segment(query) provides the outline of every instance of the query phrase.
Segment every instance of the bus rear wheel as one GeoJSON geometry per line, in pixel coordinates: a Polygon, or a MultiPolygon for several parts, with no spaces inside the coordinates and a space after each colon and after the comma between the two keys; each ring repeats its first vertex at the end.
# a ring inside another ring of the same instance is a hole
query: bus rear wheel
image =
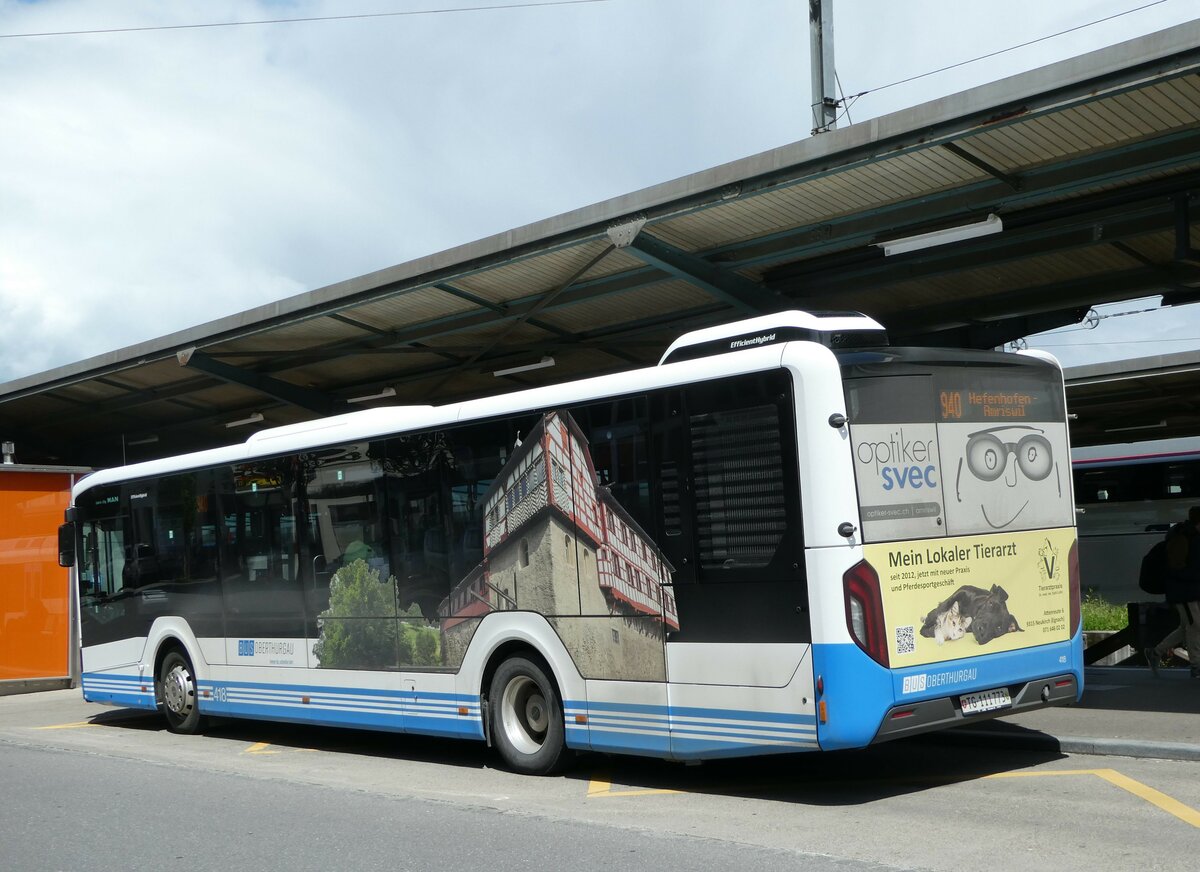
{"type": "Polygon", "coordinates": [[[494,741],[502,759],[509,768],[522,774],[545,775],[559,770],[570,759],[566,748],[562,704],[555,686],[541,665],[524,657],[511,657],[502,663],[492,679],[489,697],[494,741]]]}
{"type": "Polygon", "coordinates": [[[157,678],[156,695],[161,702],[168,728],[173,732],[183,734],[194,734],[200,729],[201,718],[197,703],[197,695],[194,669],[185,655],[173,650],[164,657],[157,678]]]}

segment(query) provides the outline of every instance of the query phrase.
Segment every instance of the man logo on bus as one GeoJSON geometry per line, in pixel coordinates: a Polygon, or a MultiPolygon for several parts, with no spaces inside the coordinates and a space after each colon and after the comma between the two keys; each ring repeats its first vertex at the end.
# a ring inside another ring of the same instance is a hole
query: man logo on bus
{"type": "MultiPolygon", "coordinates": [[[[1027,489],[1026,483],[1047,480],[1053,471],[1058,481],[1057,468],[1050,441],[1044,436],[1045,430],[1027,425],[1004,425],[968,433],[964,454],[959,462],[955,485],[958,502],[963,502],[962,489],[963,467],[976,480],[986,485],[1002,480],[1004,489],[997,496],[1005,495],[1019,499],[1027,489]],[[1029,431],[1019,435],[1013,431],[1029,431]]],[[[987,524],[994,529],[1002,529],[1013,523],[1030,503],[1027,497],[1006,521],[998,523],[989,516],[987,506],[981,502],[980,508],[987,524]]],[[[984,488],[984,495],[995,492],[993,488],[984,488]]],[[[1061,497],[1061,480],[1058,484],[1061,497]]],[[[998,510],[993,504],[993,514],[998,510]]]]}

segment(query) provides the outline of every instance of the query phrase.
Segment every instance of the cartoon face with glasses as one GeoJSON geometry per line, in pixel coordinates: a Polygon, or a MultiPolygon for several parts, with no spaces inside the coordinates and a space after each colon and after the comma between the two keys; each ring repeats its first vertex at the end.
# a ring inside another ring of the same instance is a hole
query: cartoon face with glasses
{"type": "Polygon", "coordinates": [[[958,504],[953,510],[949,507],[951,526],[984,530],[979,520],[993,531],[1012,527],[1020,517],[1022,528],[1070,521],[1057,458],[1066,454],[1065,427],[1048,424],[1043,427],[1027,425],[1005,425],[967,432],[955,480],[955,494],[958,504]]]}

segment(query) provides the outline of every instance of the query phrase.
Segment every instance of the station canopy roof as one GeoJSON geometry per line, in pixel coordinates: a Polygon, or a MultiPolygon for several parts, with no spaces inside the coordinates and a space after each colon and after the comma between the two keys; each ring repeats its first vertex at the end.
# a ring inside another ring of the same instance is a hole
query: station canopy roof
{"type": "Polygon", "coordinates": [[[1073,416],[1070,424],[1072,443],[1077,446],[1109,445],[1200,436],[1200,351],[1187,351],[1069,368],[1065,371],[1069,411],[1073,416]]]}
{"type": "Polygon", "coordinates": [[[687,330],[780,309],[859,310],[882,322],[896,343],[986,347],[1079,320],[1092,305],[1162,293],[1165,306],[1200,300],[1197,191],[1200,184],[1200,27],[1197,21],[811,138],[449,250],[0,386],[0,438],[16,441],[18,461],[108,465],[239,441],[249,431],[373,405],[437,403],[653,364],[671,340],[687,330]],[[885,243],[943,231],[925,246],[887,254],[885,243]],[[999,231],[954,241],[968,224],[999,231]],[[542,368],[495,374],[539,362],[542,368]]]}

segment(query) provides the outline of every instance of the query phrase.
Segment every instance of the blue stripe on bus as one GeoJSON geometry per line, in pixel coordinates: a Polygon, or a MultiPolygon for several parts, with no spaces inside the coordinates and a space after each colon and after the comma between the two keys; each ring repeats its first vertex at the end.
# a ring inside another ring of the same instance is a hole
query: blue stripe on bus
{"type": "Polygon", "coordinates": [[[451,737],[484,738],[478,695],[402,690],[273,684],[252,682],[200,681],[197,688],[201,693],[200,708],[203,713],[323,725],[341,725],[451,737]]]}
{"type": "Polygon", "coordinates": [[[128,675],[104,673],[84,673],[81,677],[81,688],[84,700],[90,702],[153,710],[156,706],[153,682],[136,675],[128,675]]]}
{"type": "MultiPolygon", "coordinates": [[[[218,681],[197,682],[199,710],[205,714],[323,725],[342,725],[452,737],[483,738],[479,696],[404,690],[390,690],[218,681]]],[[[153,682],[136,675],[87,673],[82,676],[82,688],[85,701],[154,710],[156,706],[153,682]]]]}
{"type": "Polygon", "coordinates": [[[811,724],[816,722],[813,715],[793,712],[767,712],[755,710],[747,710],[674,706],[650,705],[608,702],[574,702],[570,704],[588,708],[589,712],[640,713],[659,715],[670,715],[677,718],[682,717],[733,719],[747,721],[761,721],[771,723],[811,724]]]}
{"type": "MultiPolygon", "coordinates": [[[[828,722],[818,726],[812,714],[566,700],[564,715],[567,746],[573,748],[689,759],[808,750],[863,747],[873,739],[888,709],[898,702],[917,702],[1066,673],[1073,674],[1081,691],[1083,682],[1082,633],[1071,641],[890,671],[878,665],[853,644],[813,645],[813,666],[824,682],[828,722]]],[[[261,683],[201,681],[199,707],[203,713],[326,725],[344,725],[452,737],[484,738],[478,695],[261,683]]],[[[137,675],[86,673],[82,679],[84,700],[147,709],[156,708],[152,683],[137,675]]]]}
{"type": "MultiPolygon", "coordinates": [[[[807,750],[818,746],[827,749],[861,747],[872,741],[887,710],[898,702],[915,702],[996,687],[1056,674],[1073,674],[1082,689],[1082,635],[1071,641],[896,670],[881,668],[854,645],[813,645],[813,664],[824,682],[829,722],[818,727],[813,716],[807,714],[570,700],[565,705],[566,736],[569,747],[687,759],[807,750]],[[584,715],[586,724],[576,723],[576,715],[584,715]]],[[[200,681],[202,713],[326,725],[344,725],[453,737],[484,738],[478,695],[317,686],[200,681]]],[[[153,685],[138,676],[90,673],[83,676],[84,698],[91,701],[148,709],[155,708],[153,685]]]]}
{"type": "MultiPolygon", "coordinates": [[[[583,703],[572,700],[565,705],[566,737],[569,747],[685,759],[797,751],[816,748],[814,718],[793,713],[609,703],[583,703]],[[575,722],[575,714],[587,715],[586,727],[575,722]]],[[[484,739],[478,697],[459,694],[218,681],[198,681],[200,709],[204,714],[317,725],[338,725],[457,738],[484,739]],[[460,706],[468,710],[466,717],[457,713],[460,706]]],[[[137,675],[87,674],[83,678],[85,700],[149,709],[155,709],[153,686],[137,675]]]]}
{"type": "Polygon", "coordinates": [[[813,644],[812,655],[815,673],[823,679],[825,691],[821,698],[827,705],[828,722],[817,726],[821,749],[828,750],[861,747],[872,741],[886,713],[893,705],[946,697],[1020,683],[1054,675],[1072,674],[1081,693],[1083,685],[1082,632],[1071,640],[1013,651],[997,652],[955,660],[891,670],[878,665],[854,644],[813,644]],[[906,678],[911,692],[904,694],[906,678]],[[924,676],[924,689],[919,689],[924,676]]]}
{"type": "Polygon", "coordinates": [[[670,757],[676,759],[694,759],[813,750],[817,749],[815,717],[796,713],[618,703],[589,703],[570,699],[563,705],[568,719],[568,746],[603,751],[670,757]],[[586,716],[589,731],[573,728],[572,722],[577,715],[586,716]]]}

